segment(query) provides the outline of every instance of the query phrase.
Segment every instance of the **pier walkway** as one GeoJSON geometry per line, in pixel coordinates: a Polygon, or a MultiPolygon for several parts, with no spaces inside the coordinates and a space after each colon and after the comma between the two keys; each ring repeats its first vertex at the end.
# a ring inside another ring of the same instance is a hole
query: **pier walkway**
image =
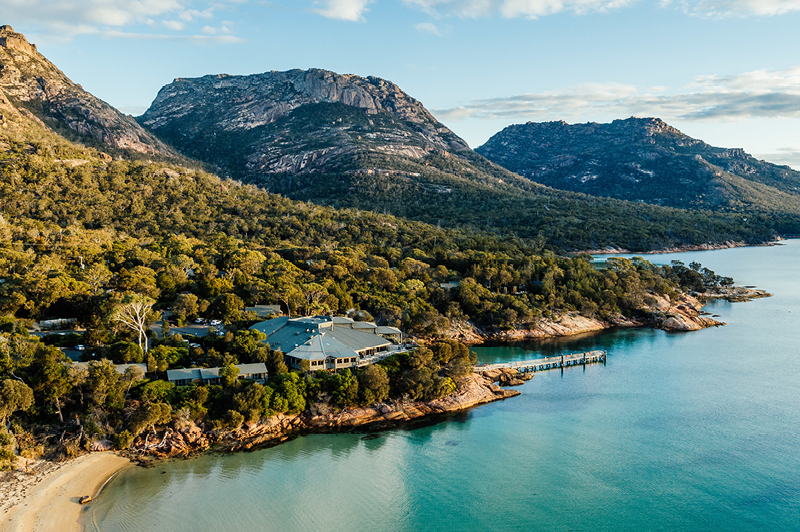
{"type": "Polygon", "coordinates": [[[518,361],[499,364],[493,364],[476,366],[475,370],[483,372],[499,369],[516,369],[518,373],[526,373],[594,363],[606,363],[607,351],[591,351],[582,353],[556,356],[523,361],[518,361]]]}

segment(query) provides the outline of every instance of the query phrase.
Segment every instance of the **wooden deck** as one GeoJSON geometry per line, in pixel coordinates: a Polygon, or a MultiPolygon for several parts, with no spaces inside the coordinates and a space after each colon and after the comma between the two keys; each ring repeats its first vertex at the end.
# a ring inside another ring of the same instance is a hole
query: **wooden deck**
{"type": "Polygon", "coordinates": [[[565,355],[522,361],[511,362],[499,364],[482,365],[475,367],[476,371],[489,371],[497,369],[517,369],[518,373],[523,373],[534,372],[595,363],[606,363],[607,351],[591,351],[583,353],[565,355]]]}

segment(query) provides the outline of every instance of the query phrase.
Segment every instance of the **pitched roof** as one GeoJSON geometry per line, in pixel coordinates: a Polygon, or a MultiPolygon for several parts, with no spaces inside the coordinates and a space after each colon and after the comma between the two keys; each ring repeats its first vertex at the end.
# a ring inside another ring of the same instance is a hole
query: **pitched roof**
{"type": "MultiPolygon", "coordinates": [[[[167,372],[167,378],[169,381],[184,380],[205,380],[219,378],[219,366],[212,368],[192,368],[169,370],[167,372]]],[[[243,376],[262,373],[267,374],[267,369],[264,363],[255,363],[253,364],[241,364],[236,366],[240,371],[239,375],[243,376]]]]}
{"type": "Polygon", "coordinates": [[[370,332],[366,332],[355,329],[351,329],[339,327],[335,327],[330,331],[325,332],[326,337],[330,336],[357,351],[391,344],[391,342],[380,336],[370,332]]]}
{"type": "Polygon", "coordinates": [[[289,319],[289,317],[285,316],[275,318],[254,324],[251,328],[262,332],[269,336],[281,327],[285,326],[289,319]]]}
{"type": "Polygon", "coordinates": [[[240,371],[240,375],[247,375],[263,373],[267,373],[267,369],[264,363],[252,363],[248,364],[241,364],[236,366],[240,371]]]}
{"type": "Polygon", "coordinates": [[[181,369],[167,370],[167,380],[171,381],[182,380],[198,380],[202,378],[200,368],[187,368],[185,369],[181,369]]]}
{"type": "Polygon", "coordinates": [[[219,373],[220,367],[215,367],[213,368],[200,368],[200,372],[203,380],[207,380],[211,379],[220,378],[219,373]]]}
{"type": "Polygon", "coordinates": [[[326,334],[319,334],[304,344],[299,346],[291,351],[288,355],[298,358],[310,360],[324,360],[329,357],[338,358],[357,357],[358,353],[352,349],[326,334]]]}
{"type": "Polygon", "coordinates": [[[340,358],[357,356],[359,351],[389,345],[391,342],[375,334],[343,327],[334,327],[334,320],[326,316],[304,318],[278,318],[253,325],[251,328],[264,332],[267,336],[266,340],[273,349],[279,350],[290,356],[311,360],[323,360],[329,357],[340,358]]]}

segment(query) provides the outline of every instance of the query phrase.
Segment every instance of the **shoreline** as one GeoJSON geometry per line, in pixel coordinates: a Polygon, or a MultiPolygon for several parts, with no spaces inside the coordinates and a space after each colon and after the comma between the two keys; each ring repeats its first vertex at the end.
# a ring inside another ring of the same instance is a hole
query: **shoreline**
{"type": "Polygon", "coordinates": [[[607,330],[620,327],[625,328],[646,327],[660,329],[671,332],[696,331],[711,327],[717,327],[727,325],[708,316],[711,315],[702,310],[707,302],[714,299],[725,299],[732,302],[748,301],[773,295],[763,290],[740,287],[733,287],[729,289],[718,289],[714,292],[696,293],[683,293],[678,301],[672,301],[663,296],[651,294],[655,300],[639,317],[629,318],[619,315],[606,320],[584,316],[575,311],[565,313],[555,318],[538,320],[533,327],[528,326],[503,330],[482,330],[470,322],[461,322],[454,325],[446,336],[469,346],[481,345],[490,342],[510,342],[559,338],[607,330]]]}
{"type": "Polygon", "coordinates": [[[595,255],[632,255],[639,256],[689,252],[698,251],[707,251],[729,249],[745,247],[770,247],[784,245],[780,242],[797,238],[795,237],[786,237],[778,236],[775,240],[767,241],[755,244],[750,244],[743,242],[733,242],[731,241],[720,244],[709,244],[691,245],[636,252],[619,248],[573,251],[566,253],[571,256],[584,254],[595,255]]]}
{"type": "Polygon", "coordinates": [[[289,415],[281,414],[255,422],[245,424],[235,431],[204,431],[198,426],[193,424],[179,431],[171,431],[158,436],[162,443],[159,447],[145,449],[140,438],[133,444],[130,451],[138,454],[138,461],[145,464],[149,461],[189,456],[206,452],[231,452],[246,451],[277,445],[302,434],[356,431],[376,431],[389,429],[411,421],[464,411],[481,405],[521,395],[518,390],[508,390],[494,384],[481,373],[473,372],[467,379],[464,387],[451,395],[428,401],[405,402],[398,400],[370,406],[345,409],[334,413],[314,414],[307,412],[289,415]]]}
{"type": "MultiPolygon", "coordinates": [[[[204,431],[195,424],[187,430],[164,435],[164,447],[146,450],[134,444],[132,451],[139,451],[139,459],[134,461],[110,451],[90,453],[65,462],[57,463],[41,460],[32,464],[30,473],[19,471],[8,474],[6,481],[0,483],[0,532],[32,532],[50,530],[84,531],[85,506],[79,504],[79,499],[86,495],[96,498],[108,482],[125,467],[168,459],[219,451],[236,452],[277,445],[304,433],[321,433],[387,430],[405,423],[464,411],[481,405],[519,395],[520,391],[504,389],[494,384],[498,377],[487,375],[476,368],[463,389],[443,398],[409,403],[391,402],[369,407],[347,409],[324,415],[306,413],[291,415],[281,414],[259,422],[247,424],[235,431],[204,431]]],[[[564,337],[616,327],[654,327],[674,331],[691,331],[725,324],[709,318],[702,308],[705,302],[714,299],[741,301],[772,296],[762,290],[740,287],[734,287],[714,293],[684,295],[679,302],[658,301],[654,308],[660,311],[658,319],[603,321],[569,313],[540,324],[534,329],[516,330],[487,333],[471,326],[462,328],[459,340],[472,345],[489,341],[513,342],[519,340],[564,337]]]]}
{"type": "Polygon", "coordinates": [[[3,482],[0,486],[2,496],[0,532],[34,532],[55,530],[68,532],[83,531],[82,519],[86,508],[78,502],[82,496],[89,495],[95,498],[110,480],[120,471],[131,464],[130,460],[111,451],[90,453],[65,462],[57,463],[41,461],[33,465],[34,475],[21,472],[11,473],[15,478],[3,482]]]}
{"type": "Polygon", "coordinates": [[[144,466],[165,460],[214,452],[239,452],[274,446],[306,433],[329,433],[354,430],[375,431],[387,430],[408,422],[432,419],[464,411],[485,404],[520,395],[520,391],[501,388],[479,373],[472,373],[463,389],[443,398],[406,404],[393,403],[343,410],[334,414],[318,415],[299,414],[287,415],[279,414],[261,422],[248,424],[233,432],[213,431],[205,433],[196,424],[184,432],[173,432],[165,438],[166,448],[145,450],[132,446],[131,451],[139,451],[138,457],[130,458],[121,455],[116,451],[92,452],[64,462],[41,460],[28,464],[29,473],[21,470],[8,473],[0,487],[0,532],[84,532],[88,506],[78,503],[82,496],[90,495],[94,501],[113,478],[127,467],[144,466]]]}

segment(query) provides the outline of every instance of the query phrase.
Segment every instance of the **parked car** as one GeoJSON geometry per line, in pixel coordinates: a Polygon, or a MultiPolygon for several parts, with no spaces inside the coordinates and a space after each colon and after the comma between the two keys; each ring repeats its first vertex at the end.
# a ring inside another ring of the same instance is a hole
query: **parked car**
{"type": "Polygon", "coordinates": [[[211,320],[210,325],[214,326],[221,325],[222,323],[222,321],[220,320],[211,320]]]}
{"type": "Polygon", "coordinates": [[[207,321],[203,318],[196,318],[194,321],[195,324],[205,324],[206,322],[207,321]]]}
{"type": "Polygon", "coordinates": [[[75,350],[79,351],[83,351],[85,350],[85,346],[81,344],[75,346],[75,350]]]}

